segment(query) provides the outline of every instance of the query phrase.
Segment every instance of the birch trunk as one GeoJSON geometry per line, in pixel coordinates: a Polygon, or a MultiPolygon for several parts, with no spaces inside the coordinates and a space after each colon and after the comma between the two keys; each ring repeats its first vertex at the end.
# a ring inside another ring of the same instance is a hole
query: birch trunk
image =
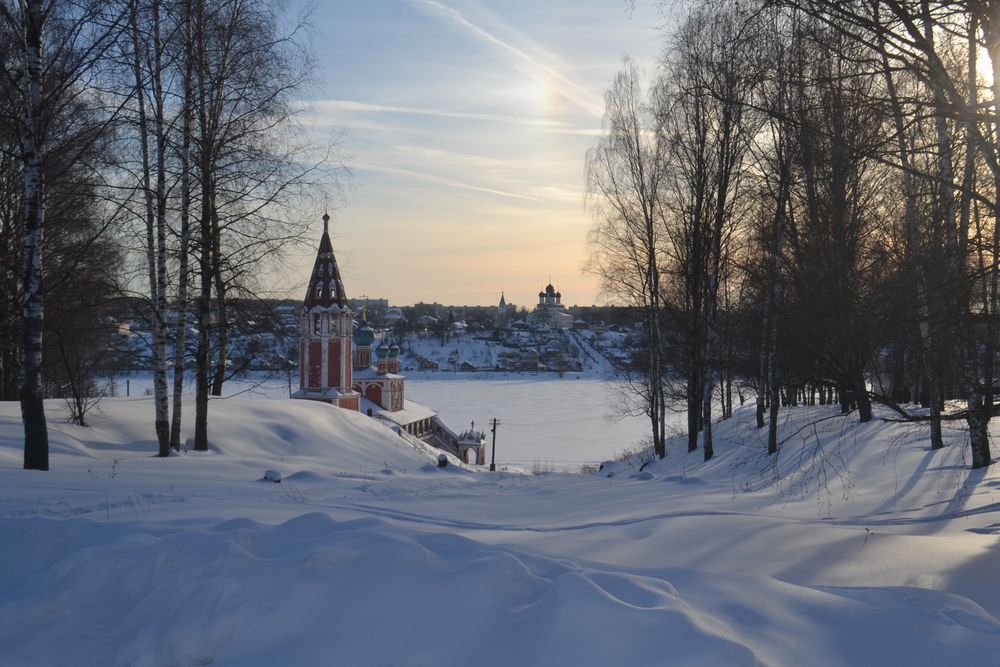
{"type": "MultiPolygon", "coordinates": [[[[158,223],[159,215],[159,192],[162,173],[157,176],[157,193],[153,191],[151,181],[152,168],[149,148],[150,136],[149,120],[146,105],[147,84],[142,67],[143,43],[140,34],[137,2],[132,1],[130,5],[130,22],[133,51],[133,69],[135,90],[138,107],[138,123],[142,168],[142,185],[145,208],[147,270],[150,298],[150,320],[152,331],[152,353],[155,424],[159,456],[167,456],[169,452],[169,430],[165,348],[164,299],[165,267],[161,278],[161,264],[158,223]]],[[[154,102],[154,124],[157,110],[154,102]]],[[[162,157],[157,156],[158,164],[162,157]]],[[[159,136],[156,141],[159,147],[159,136]]]]}
{"type": "Polygon", "coordinates": [[[223,272],[221,250],[221,232],[218,211],[213,207],[211,214],[211,232],[212,242],[211,249],[212,275],[214,279],[217,311],[217,315],[213,329],[216,335],[216,349],[215,366],[211,386],[211,396],[221,397],[226,374],[229,343],[229,332],[226,297],[227,293],[223,272]]]}
{"type": "MultiPolygon", "coordinates": [[[[188,300],[188,257],[190,242],[191,143],[193,98],[192,91],[192,71],[193,61],[189,52],[184,57],[182,127],[180,158],[180,238],[177,307],[178,314],[175,333],[173,389],[173,407],[170,440],[170,447],[175,450],[180,450],[180,434],[182,422],[182,408],[186,353],[186,339],[188,300]]],[[[191,41],[191,0],[185,0],[183,4],[183,20],[184,42],[190,49],[191,41]]]]}
{"type": "Polygon", "coordinates": [[[47,427],[41,388],[42,344],[44,312],[44,291],[42,279],[42,262],[45,184],[42,170],[40,126],[43,59],[42,42],[46,16],[40,0],[29,0],[24,7],[24,36],[27,79],[27,105],[21,137],[25,195],[25,229],[22,270],[24,295],[22,315],[23,322],[20,387],[20,403],[25,436],[24,451],[24,469],[49,470],[49,453],[47,427]]]}
{"type": "Polygon", "coordinates": [[[170,454],[169,407],[167,368],[167,327],[165,318],[167,310],[167,287],[166,208],[166,160],[167,140],[164,116],[165,99],[162,82],[163,58],[159,0],[153,0],[151,7],[153,18],[153,39],[154,56],[152,73],[156,151],[156,248],[157,292],[156,313],[159,324],[157,337],[154,344],[157,349],[159,364],[154,371],[156,414],[156,430],[159,446],[159,456],[164,457],[170,454]]]}
{"type": "Polygon", "coordinates": [[[702,391],[703,446],[705,462],[714,456],[712,425],[712,398],[715,376],[714,363],[718,348],[717,313],[722,254],[722,240],[723,230],[728,218],[727,209],[734,158],[733,145],[733,122],[731,105],[736,103],[732,100],[724,100],[723,116],[721,122],[722,135],[718,149],[718,168],[710,253],[710,265],[705,303],[702,391]]]}
{"type": "MultiPolygon", "coordinates": [[[[788,186],[787,163],[783,157],[782,161],[783,167],[782,181],[779,187],[779,199],[775,217],[775,232],[771,256],[771,277],[769,293],[765,305],[765,314],[763,327],[762,354],[762,375],[766,380],[766,385],[770,394],[770,408],[767,453],[772,454],[777,453],[777,422],[779,406],[779,384],[777,374],[777,350],[778,334],[777,309],[782,299],[783,285],[781,278],[784,242],[784,209],[788,186]]],[[[759,398],[758,419],[762,417],[763,398],[759,398]]]]}
{"type": "MultiPolygon", "coordinates": [[[[958,257],[956,263],[961,286],[958,292],[959,304],[964,342],[964,379],[966,398],[966,418],[969,434],[973,468],[987,467],[992,462],[989,441],[988,425],[991,417],[991,408],[984,395],[983,385],[992,386],[992,359],[988,362],[980,359],[979,347],[970,306],[970,285],[966,261],[971,203],[970,192],[975,191],[974,150],[971,137],[975,129],[971,118],[966,124],[967,141],[965,166],[963,174],[962,202],[958,238],[958,257]]],[[[975,36],[977,23],[972,17],[969,25],[967,78],[970,103],[974,103],[977,97],[977,53],[975,36]]],[[[1000,89],[994,78],[993,87],[994,96],[1000,89]]],[[[990,314],[989,301],[985,300],[984,312],[990,314]]],[[[992,356],[992,349],[988,344],[987,351],[992,356]]],[[[999,72],[994,66],[994,76],[999,72]]]]}
{"type": "Polygon", "coordinates": [[[199,257],[200,289],[198,300],[198,344],[196,360],[196,406],[194,450],[208,451],[207,423],[209,395],[209,354],[211,314],[211,214],[213,207],[212,185],[214,136],[210,126],[212,114],[210,110],[209,89],[212,82],[205,80],[208,76],[205,56],[206,44],[204,2],[199,0],[196,6],[197,31],[195,45],[196,52],[197,102],[199,133],[201,202],[199,223],[200,237],[199,257]]]}
{"type": "Polygon", "coordinates": [[[940,378],[933,360],[933,340],[930,325],[930,309],[927,300],[927,288],[922,267],[918,266],[917,254],[921,244],[917,217],[916,198],[910,152],[906,139],[903,111],[900,103],[883,42],[881,56],[883,72],[893,112],[894,127],[897,137],[897,148],[900,162],[905,202],[905,219],[907,264],[914,293],[917,301],[918,333],[921,366],[923,370],[923,376],[930,386],[930,432],[932,449],[943,448],[943,440],[940,417],[940,401],[934,398],[940,394],[940,378]]]}

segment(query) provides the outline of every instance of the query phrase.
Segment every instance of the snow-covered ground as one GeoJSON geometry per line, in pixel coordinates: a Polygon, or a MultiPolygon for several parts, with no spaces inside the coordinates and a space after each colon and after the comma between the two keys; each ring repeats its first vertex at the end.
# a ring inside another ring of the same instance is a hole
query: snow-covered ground
{"type": "MultiPolygon", "coordinates": [[[[22,471],[18,405],[0,402],[0,532],[0,665],[484,665],[537,664],[818,665],[995,665],[1000,654],[1000,587],[995,572],[1000,552],[1000,476],[992,469],[970,473],[958,437],[943,451],[930,451],[923,429],[882,422],[860,425],[828,408],[797,408],[782,417],[780,457],[767,458],[748,409],[717,427],[715,460],[674,447],[666,460],[640,471],[628,463],[615,464],[599,475],[475,473],[429,465],[432,457],[370,420],[320,404],[273,400],[212,402],[210,453],[153,458],[150,398],[107,400],[86,430],[51,419],[52,471],[22,471]],[[267,468],[282,472],[282,484],[259,481],[267,468]]],[[[553,408],[561,420],[577,417],[573,404],[553,408]]]]}

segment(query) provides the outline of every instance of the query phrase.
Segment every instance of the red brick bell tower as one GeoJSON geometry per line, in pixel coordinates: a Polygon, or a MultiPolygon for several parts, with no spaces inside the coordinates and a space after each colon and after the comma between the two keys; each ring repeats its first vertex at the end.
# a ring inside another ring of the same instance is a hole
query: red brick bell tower
{"type": "Polygon", "coordinates": [[[323,232],[300,316],[299,353],[300,389],[292,394],[292,398],[322,401],[347,409],[359,410],[359,394],[352,389],[352,343],[353,319],[329,235],[329,214],[323,214],[323,232]]]}

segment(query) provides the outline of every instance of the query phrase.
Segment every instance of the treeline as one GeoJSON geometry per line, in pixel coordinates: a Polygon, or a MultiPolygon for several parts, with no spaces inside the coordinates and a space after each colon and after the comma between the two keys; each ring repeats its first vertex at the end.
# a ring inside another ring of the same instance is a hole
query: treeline
{"type": "Polygon", "coordinates": [[[683,399],[688,412],[688,451],[703,447],[705,460],[711,458],[713,406],[722,405],[722,419],[731,415],[733,382],[749,383],[757,392],[757,427],[769,426],[768,452],[777,453],[776,427],[782,403],[839,401],[842,411],[869,422],[874,400],[889,407],[897,419],[928,422],[932,447],[943,447],[942,421],[965,420],[975,468],[991,463],[988,424],[995,411],[1000,234],[1000,25],[989,2],[781,0],[706,0],[687,4],[668,37],[653,84],[645,91],[637,68],[628,60],[608,91],[603,136],[588,153],[588,187],[596,217],[591,265],[609,293],[643,309],[647,341],[640,395],[650,420],[653,446],[658,456],[665,456],[665,414],[670,404],[683,399]]]}
{"type": "Polygon", "coordinates": [[[25,432],[25,468],[48,469],[48,440],[43,398],[69,396],[73,418],[82,424],[93,375],[126,305],[141,304],[130,316],[141,318],[149,328],[154,377],[155,429],[160,457],[180,447],[184,376],[193,372],[196,382],[194,449],[208,449],[207,416],[209,396],[221,394],[227,371],[230,300],[257,296],[255,278],[273,263],[283,245],[298,238],[304,227],[290,206],[326,178],[326,154],[308,154],[305,139],[296,129],[294,97],[300,96],[314,68],[306,45],[306,23],[279,0],[0,0],[0,339],[0,400],[20,400],[25,432]],[[193,348],[193,369],[184,352],[193,348]]]}

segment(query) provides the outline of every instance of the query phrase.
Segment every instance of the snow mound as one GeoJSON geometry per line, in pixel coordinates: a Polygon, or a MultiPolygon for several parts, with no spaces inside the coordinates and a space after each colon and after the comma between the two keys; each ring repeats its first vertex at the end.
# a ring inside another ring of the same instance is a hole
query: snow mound
{"type": "MultiPolygon", "coordinates": [[[[264,463],[264,468],[288,469],[322,467],[311,472],[355,472],[386,469],[416,469],[433,458],[428,451],[415,447],[390,430],[364,415],[316,402],[297,400],[222,400],[211,401],[209,412],[209,453],[188,452],[188,457],[222,456],[248,463],[264,463]],[[279,460],[283,465],[265,465],[279,460]]],[[[145,458],[155,455],[158,446],[152,436],[153,399],[105,399],[89,419],[90,425],[86,429],[51,418],[60,412],[59,401],[48,401],[51,465],[54,470],[60,467],[63,457],[79,457],[101,460],[145,458]]],[[[17,403],[0,403],[0,464],[17,465],[21,463],[23,434],[17,403]]],[[[186,441],[190,434],[184,433],[181,441],[186,441]]],[[[175,464],[175,459],[161,463],[175,464]]]]}

